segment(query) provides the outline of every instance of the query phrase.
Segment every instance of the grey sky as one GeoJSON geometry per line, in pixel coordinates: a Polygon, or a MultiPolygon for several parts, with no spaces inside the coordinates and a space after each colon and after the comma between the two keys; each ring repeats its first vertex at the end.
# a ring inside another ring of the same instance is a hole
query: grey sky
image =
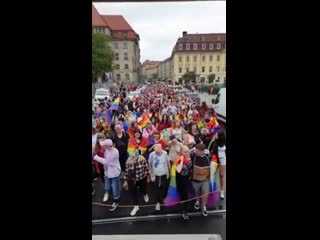
{"type": "Polygon", "coordinates": [[[183,31],[190,33],[226,33],[226,1],[220,2],[210,1],[202,2],[198,1],[196,2],[167,2],[163,3],[157,2],[152,3],[148,2],[132,3],[93,3],[100,14],[123,15],[124,17],[132,27],[140,35],[141,62],[147,59],[152,60],[163,60],[170,56],[176,40],[181,36],[183,31]]]}

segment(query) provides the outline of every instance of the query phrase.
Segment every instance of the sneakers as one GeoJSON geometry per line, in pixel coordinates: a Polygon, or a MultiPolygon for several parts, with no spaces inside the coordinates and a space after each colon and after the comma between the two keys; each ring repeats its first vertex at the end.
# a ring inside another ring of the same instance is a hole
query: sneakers
{"type": "Polygon", "coordinates": [[[160,204],[159,201],[156,205],[156,209],[155,207],[156,211],[160,211],[160,207],[161,209],[160,204]]]}
{"type": "Polygon", "coordinates": [[[204,216],[208,216],[208,213],[205,205],[204,207],[203,205],[202,210],[202,215],[204,216]]]}
{"type": "Polygon", "coordinates": [[[139,210],[139,206],[134,206],[134,207],[130,214],[131,216],[135,216],[138,210],[139,210]]]}
{"type": "Polygon", "coordinates": [[[196,201],[195,205],[194,203],[194,207],[197,211],[200,207],[199,201],[196,201]]]}
{"type": "Polygon", "coordinates": [[[115,202],[113,202],[112,207],[108,210],[112,212],[116,210],[119,204],[115,202]]]}
{"type": "Polygon", "coordinates": [[[109,197],[109,193],[107,191],[104,195],[103,202],[107,202],[109,197]]]}
{"type": "Polygon", "coordinates": [[[182,214],[183,219],[186,220],[190,219],[186,212],[184,211],[182,214]]]}
{"type": "Polygon", "coordinates": [[[220,198],[223,199],[225,198],[224,193],[224,191],[221,191],[220,194],[220,198]]]}
{"type": "Polygon", "coordinates": [[[145,195],[144,196],[144,200],[147,204],[149,202],[149,198],[147,194],[145,195]]]}

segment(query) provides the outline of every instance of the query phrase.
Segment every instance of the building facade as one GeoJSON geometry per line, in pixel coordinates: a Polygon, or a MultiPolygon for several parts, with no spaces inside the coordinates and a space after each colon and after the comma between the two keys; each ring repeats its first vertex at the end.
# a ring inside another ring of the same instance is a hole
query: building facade
{"type": "Polygon", "coordinates": [[[154,61],[146,60],[142,65],[142,76],[144,80],[147,80],[154,79],[155,74],[157,75],[156,78],[159,78],[159,66],[161,62],[159,61],[154,61]]]}
{"type": "Polygon", "coordinates": [[[100,32],[110,36],[111,42],[110,42],[113,53],[113,69],[112,76],[113,80],[127,82],[138,82],[140,77],[140,48],[139,43],[140,39],[138,34],[134,30],[128,23],[123,16],[119,15],[100,15],[92,3],[92,30],[96,32],[100,32]]]}
{"type": "Polygon", "coordinates": [[[182,37],[178,39],[172,53],[173,76],[174,82],[183,82],[182,77],[186,72],[195,72],[197,82],[201,82],[208,83],[209,81],[208,76],[214,73],[215,77],[213,84],[221,84],[226,82],[226,33],[194,34],[189,34],[184,31],[182,37]]]}
{"type": "Polygon", "coordinates": [[[173,79],[172,65],[172,61],[171,57],[170,57],[166,59],[159,64],[158,75],[159,73],[159,78],[166,79],[173,79]]]}

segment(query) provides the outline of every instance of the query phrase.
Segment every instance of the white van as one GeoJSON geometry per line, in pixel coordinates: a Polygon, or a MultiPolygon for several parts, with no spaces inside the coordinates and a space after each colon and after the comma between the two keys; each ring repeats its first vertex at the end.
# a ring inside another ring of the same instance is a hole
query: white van
{"type": "Polygon", "coordinates": [[[95,100],[96,98],[99,102],[103,102],[106,96],[107,97],[109,98],[110,97],[110,93],[108,89],[102,88],[100,88],[96,90],[95,95],[95,100]]]}
{"type": "Polygon", "coordinates": [[[168,85],[168,88],[172,89],[174,92],[183,93],[187,92],[186,91],[183,87],[182,85],[168,85]]]}

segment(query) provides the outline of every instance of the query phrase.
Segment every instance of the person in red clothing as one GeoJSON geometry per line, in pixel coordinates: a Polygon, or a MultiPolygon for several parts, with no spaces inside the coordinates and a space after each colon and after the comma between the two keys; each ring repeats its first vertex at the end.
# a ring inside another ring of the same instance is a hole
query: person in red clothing
{"type": "Polygon", "coordinates": [[[170,120],[169,119],[167,114],[163,114],[162,117],[161,121],[159,122],[157,130],[161,132],[163,130],[167,128],[171,128],[172,126],[172,121],[170,120]]]}

